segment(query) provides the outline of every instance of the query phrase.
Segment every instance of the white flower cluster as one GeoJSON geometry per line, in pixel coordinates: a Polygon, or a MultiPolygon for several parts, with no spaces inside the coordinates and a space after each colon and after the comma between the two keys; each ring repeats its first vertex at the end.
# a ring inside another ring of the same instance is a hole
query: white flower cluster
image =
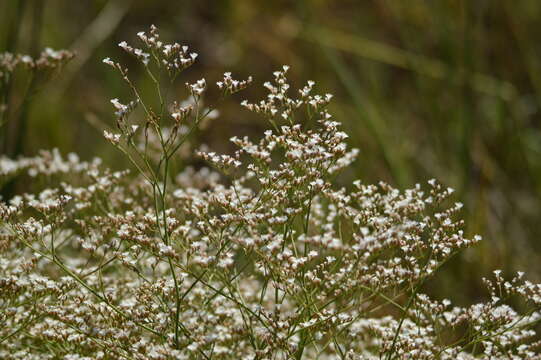
{"type": "MultiPolygon", "coordinates": [[[[38,57],[34,58],[28,55],[16,54],[8,52],[0,52],[0,92],[2,100],[0,100],[0,128],[9,120],[10,115],[8,110],[13,104],[13,99],[20,97],[18,96],[7,96],[14,83],[16,83],[18,76],[15,71],[17,68],[21,68],[31,73],[31,77],[36,88],[39,88],[38,84],[45,82],[56,72],[58,72],[76,55],[72,52],[67,50],[54,50],[50,48],[45,48],[38,57]]],[[[28,96],[28,94],[23,94],[22,96],[28,96]]]]}
{"type": "Polygon", "coordinates": [[[139,60],[146,66],[148,66],[150,59],[150,54],[145,52],[141,49],[137,48],[134,48],[128,45],[126,41],[123,41],[118,44],[118,46],[128,53],[134,56],[139,60]]]}
{"type": "MultiPolygon", "coordinates": [[[[163,105],[161,114],[153,111],[141,97],[136,98],[145,112],[145,125],[136,144],[132,140],[137,127],[126,122],[130,107],[113,98],[121,134],[105,131],[104,136],[126,154],[136,170],[133,174],[102,169],[99,161],[83,162],[71,154],[65,161],[57,151],[41,153],[37,158],[0,159],[0,179],[6,180],[24,171],[39,178],[25,193],[0,201],[0,359],[132,359],[136,360],[211,359],[541,359],[536,325],[541,319],[541,285],[525,281],[522,273],[507,281],[496,271],[493,280],[486,280],[488,301],[459,308],[446,299],[440,301],[423,294],[424,285],[452,256],[482,240],[477,236],[465,236],[459,214],[463,204],[448,202],[454,191],[433,180],[402,191],[382,182],[374,186],[357,181],[345,188],[338,188],[332,180],[357,157],[357,151],[346,146],[347,136],[327,110],[331,95],[311,95],[315,84],[311,81],[299,92],[300,98],[290,98],[285,66],[266,87],[270,92],[264,101],[244,106],[265,116],[271,126],[259,139],[232,137],[238,150],[230,156],[202,150],[197,154],[222,174],[202,165],[184,167],[174,161],[191,133],[212,110],[200,108],[207,81],[201,80],[188,86],[193,103],[163,105]],[[514,307],[513,298],[523,299],[523,305],[514,307]]],[[[154,26],[149,34],[137,34],[150,51],[173,51],[161,42],[154,26]]],[[[245,86],[226,75],[221,88],[230,94],[245,86]]],[[[145,55],[129,49],[145,63],[145,55]]]]}
{"type": "Polygon", "coordinates": [[[252,82],[252,77],[250,76],[245,80],[240,81],[238,80],[234,80],[231,76],[231,72],[226,72],[222,81],[219,81],[216,83],[219,89],[223,90],[225,94],[232,94],[240,91],[244,89],[249,86],[252,82]]]}
{"type": "Polygon", "coordinates": [[[22,66],[30,69],[43,71],[46,70],[55,70],[67,64],[75,55],[73,52],[66,50],[54,50],[50,48],[45,48],[41,53],[39,57],[34,58],[28,55],[13,54],[8,52],[0,53],[0,78],[5,77],[10,73],[14,71],[17,66],[22,66]]]}
{"type": "MultiPolygon", "coordinates": [[[[182,46],[178,43],[166,44],[159,40],[160,36],[157,28],[152,24],[149,31],[149,35],[142,31],[136,34],[150,52],[161,60],[160,61],[157,66],[163,66],[171,73],[177,73],[192,65],[195,61],[198,55],[198,54],[189,52],[187,46],[182,46]]],[[[131,49],[124,41],[121,46],[124,50],[136,56],[146,67],[149,63],[150,53],[145,53],[139,49],[131,49]]]]}
{"type": "Polygon", "coordinates": [[[194,98],[198,98],[202,95],[206,88],[207,86],[206,81],[204,78],[199,80],[192,84],[186,83],[186,86],[194,98]]]}
{"type": "Polygon", "coordinates": [[[77,173],[90,172],[95,171],[102,161],[100,158],[94,158],[91,162],[81,161],[76,153],[69,153],[66,158],[62,157],[58,149],[54,149],[51,151],[42,150],[38,156],[32,157],[21,157],[16,160],[10,159],[4,156],[0,156],[0,175],[4,180],[25,170],[30,177],[35,177],[41,174],[49,176],[57,174],[65,174],[73,172],[77,173]]]}

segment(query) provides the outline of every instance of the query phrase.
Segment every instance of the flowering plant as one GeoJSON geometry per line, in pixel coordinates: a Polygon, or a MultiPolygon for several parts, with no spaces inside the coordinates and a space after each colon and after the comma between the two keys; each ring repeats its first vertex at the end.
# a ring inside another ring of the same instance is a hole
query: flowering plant
{"type": "MultiPolygon", "coordinates": [[[[133,165],[134,172],[107,170],[98,158],[86,163],[73,154],[64,159],[57,151],[39,153],[35,158],[0,159],[0,173],[3,180],[23,172],[48,186],[40,191],[15,196],[0,203],[0,359],[496,359],[537,359],[539,343],[535,327],[540,318],[541,286],[523,280],[523,273],[507,281],[499,273],[486,282],[490,300],[467,307],[453,306],[449,300],[438,301],[422,294],[423,286],[454,254],[478,242],[481,237],[465,238],[462,222],[457,216],[461,203],[448,204],[452,190],[432,180],[402,192],[383,182],[373,186],[357,181],[347,188],[335,188],[332,180],[357,157],[358,151],[347,149],[346,135],[327,110],[332,95],[314,95],[312,81],[293,95],[286,77],[288,66],[274,73],[274,81],[263,84],[270,94],[258,103],[241,102],[243,107],[266,118],[270,127],[258,141],[235,137],[231,138],[238,150],[229,156],[194,149],[189,137],[216,111],[202,104],[208,85],[205,79],[186,84],[189,100],[169,102],[160,80],[164,75],[172,81],[198,57],[183,45],[163,43],[155,26],[138,34],[144,49],[135,48],[122,41],[119,46],[140,61],[156,88],[157,102],[144,98],[121,64],[108,58],[103,61],[117,71],[132,91],[134,100],[126,104],[113,98],[118,131],[104,130],[104,135],[133,165]],[[178,166],[180,157],[194,153],[210,165],[198,169],[178,166]],[[514,310],[507,302],[513,296],[525,301],[522,311],[514,310]],[[138,108],[144,121],[134,120],[138,108]]],[[[252,78],[240,82],[226,72],[216,88],[224,97],[249,87],[252,78]]]]}

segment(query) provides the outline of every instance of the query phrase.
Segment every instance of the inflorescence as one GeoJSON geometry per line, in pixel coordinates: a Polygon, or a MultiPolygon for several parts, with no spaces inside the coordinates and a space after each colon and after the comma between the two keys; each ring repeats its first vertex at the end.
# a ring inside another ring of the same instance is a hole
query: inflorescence
{"type": "MultiPolygon", "coordinates": [[[[214,107],[202,104],[211,83],[203,79],[186,84],[187,100],[166,98],[158,73],[173,80],[198,58],[183,45],[163,43],[156,27],[138,34],[142,49],[121,41],[118,47],[137,58],[156,86],[156,99],[144,98],[121,64],[108,58],[103,61],[119,73],[134,96],[131,101],[112,100],[117,128],[103,131],[106,139],[129,159],[132,170],[115,172],[107,169],[98,158],[86,163],[73,153],[64,158],[55,150],[30,158],[0,158],[1,182],[26,174],[48,187],[0,201],[0,359],[63,359],[67,360],[122,359],[480,359],[538,359],[539,338],[535,329],[540,318],[541,286],[527,281],[522,273],[506,281],[498,270],[492,279],[485,279],[489,301],[465,307],[453,306],[449,299],[437,300],[423,294],[423,286],[451,257],[481,240],[480,236],[466,237],[458,214],[463,204],[449,202],[453,191],[434,180],[402,191],[384,183],[373,185],[357,181],[345,188],[337,188],[332,180],[355,160],[359,151],[347,147],[347,135],[327,109],[333,95],[315,95],[313,80],[294,93],[287,79],[288,66],[274,73],[274,81],[263,84],[269,95],[257,103],[242,102],[243,107],[264,117],[270,126],[259,139],[231,137],[238,150],[229,155],[193,148],[189,140],[205,119],[216,115],[214,107]],[[196,155],[209,165],[202,168],[180,167],[177,159],[196,155]],[[524,305],[519,311],[510,306],[509,299],[521,299],[524,305]]],[[[228,96],[250,87],[253,79],[234,80],[229,72],[215,85],[220,96],[228,96]]]]}

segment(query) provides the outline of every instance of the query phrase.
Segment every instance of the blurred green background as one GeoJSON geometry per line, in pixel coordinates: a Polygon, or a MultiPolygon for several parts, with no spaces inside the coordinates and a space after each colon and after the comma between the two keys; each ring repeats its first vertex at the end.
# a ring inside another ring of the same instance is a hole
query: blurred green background
{"type": "MultiPolygon", "coordinates": [[[[236,105],[245,96],[253,101],[266,93],[260,85],[272,77],[271,72],[283,64],[291,65],[291,81],[297,88],[309,79],[317,81],[319,91],[335,93],[332,111],[350,135],[350,144],[361,149],[361,155],[351,171],[340,178],[344,183],[354,177],[370,183],[384,180],[403,189],[434,177],[457,190],[456,200],[464,203],[467,234],[483,234],[484,241],[446,266],[451,276],[441,276],[432,284],[435,292],[461,300],[476,298],[481,278],[496,268],[527,271],[532,280],[541,280],[541,112],[541,49],[540,36],[541,2],[537,0],[508,1],[426,0],[285,1],[279,0],[180,1],[78,0],[4,0],[0,2],[0,51],[35,54],[45,46],[75,50],[78,56],[47,85],[33,90],[28,107],[10,112],[10,120],[25,125],[11,130],[20,133],[21,148],[10,156],[35,154],[38,149],[57,147],[64,153],[74,151],[86,159],[101,155],[112,168],[121,168],[127,164],[101,137],[100,126],[115,123],[109,99],[117,97],[125,102],[131,98],[120,78],[100,61],[107,56],[131,65],[136,64],[115,45],[123,40],[136,44],[135,32],[146,31],[151,23],[159,27],[164,41],[179,41],[199,53],[198,61],[178,83],[179,100],[187,97],[182,84],[205,76],[210,84],[220,79],[223,71],[232,71],[237,79],[253,75],[256,85],[222,106],[222,115],[202,135],[202,141],[218,151],[230,151],[229,136],[259,133],[267,124],[236,105]]],[[[129,72],[149,92],[152,85],[136,65],[129,72]]],[[[20,102],[21,91],[14,91],[11,102],[20,102]]]]}

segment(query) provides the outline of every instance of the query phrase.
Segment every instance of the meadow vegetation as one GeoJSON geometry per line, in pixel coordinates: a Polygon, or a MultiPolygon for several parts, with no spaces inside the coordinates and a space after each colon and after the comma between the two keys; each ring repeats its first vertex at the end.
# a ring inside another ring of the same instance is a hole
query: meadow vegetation
{"type": "MultiPolygon", "coordinates": [[[[261,83],[248,76],[239,81],[230,71],[212,80],[208,77],[182,78],[200,57],[185,45],[163,39],[155,25],[117,46],[132,58],[146,78],[132,79],[132,71],[112,53],[101,64],[120,78],[130,97],[111,94],[115,124],[102,130],[104,138],[125,159],[126,169],[118,169],[97,156],[88,161],[73,153],[63,154],[58,150],[0,158],[0,176],[4,198],[0,204],[0,358],[5,359],[387,359],[540,359],[537,327],[541,316],[541,285],[531,281],[529,273],[493,271],[490,276],[473,273],[484,285],[485,299],[461,304],[431,293],[430,281],[451,268],[444,266],[458,254],[482,243],[480,235],[467,235],[461,215],[463,208],[453,189],[431,178],[404,189],[382,181],[349,180],[359,152],[348,143],[349,137],[332,111],[333,95],[319,92],[314,80],[296,88],[288,80],[289,67],[284,65],[272,73],[272,80],[262,83],[266,96],[257,100],[253,92],[261,83]],[[223,153],[197,141],[198,135],[219,121],[221,104],[237,99],[236,117],[256,114],[264,129],[261,133],[230,137],[235,150],[223,153]]],[[[20,66],[36,77],[42,72],[61,70],[72,57],[71,52],[46,50],[39,59],[3,53],[0,66],[5,92],[11,89],[9,78],[20,66]]]]}

